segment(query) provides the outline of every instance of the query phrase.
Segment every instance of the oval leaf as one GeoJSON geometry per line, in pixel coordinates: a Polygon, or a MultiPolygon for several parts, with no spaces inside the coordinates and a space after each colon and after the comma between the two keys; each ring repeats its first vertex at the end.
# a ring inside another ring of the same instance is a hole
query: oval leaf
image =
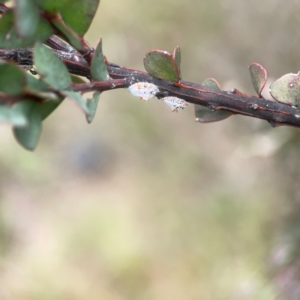
{"type": "Polygon", "coordinates": [[[286,74],[275,81],[270,87],[270,93],[271,95],[276,101],[284,103],[290,105],[299,105],[300,103],[300,72],[296,73],[298,74],[294,74],[292,73],[286,74]]]}
{"type": "Polygon", "coordinates": [[[38,104],[32,101],[25,101],[18,103],[19,109],[23,111],[27,118],[28,122],[27,126],[19,128],[14,126],[13,131],[14,135],[17,141],[25,148],[32,151],[36,148],[41,132],[42,128],[42,122],[41,117],[37,108],[38,104]]]}
{"type": "Polygon", "coordinates": [[[181,78],[181,51],[179,46],[176,46],[174,49],[173,53],[173,57],[176,63],[179,74],[180,80],[181,78]]]}
{"type": "Polygon", "coordinates": [[[36,43],[34,50],[34,62],[36,67],[36,71],[41,75],[42,80],[57,90],[63,90],[69,88],[72,82],[70,75],[67,68],[61,60],[48,48],[40,43],[36,43]]]}
{"type": "Polygon", "coordinates": [[[15,11],[15,19],[17,31],[20,37],[27,38],[32,37],[36,32],[40,17],[39,10],[34,1],[32,0],[15,0],[16,4],[14,11],[15,11]]]}
{"type": "Polygon", "coordinates": [[[58,18],[52,19],[52,21],[53,25],[59,30],[63,38],[67,38],[66,39],[72,46],[78,50],[82,50],[84,47],[84,45],[82,39],[78,36],[76,32],[74,31],[64,23],[62,19],[57,17],[58,18]]]}
{"type": "MultiPolygon", "coordinates": [[[[60,11],[63,9],[68,7],[70,0],[35,0],[35,1],[40,8],[46,11],[51,13],[55,13],[60,11]]],[[[21,1],[23,0],[19,0],[21,1]]]]}
{"type": "Polygon", "coordinates": [[[219,91],[221,90],[221,88],[218,82],[213,78],[209,78],[205,80],[202,84],[202,85],[207,87],[212,90],[219,91]]]}
{"type": "Polygon", "coordinates": [[[62,102],[64,98],[59,98],[61,99],[55,100],[45,101],[44,103],[40,104],[38,104],[37,108],[42,121],[43,120],[46,119],[62,102]]]}
{"type": "Polygon", "coordinates": [[[1,62],[0,65],[0,91],[9,95],[19,95],[23,93],[24,88],[26,84],[26,73],[16,66],[8,63],[1,62]]]}
{"type": "Polygon", "coordinates": [[[199,105],[195,105],[195,112],[196,122],[204,123],[220,121],[227,118],[232,115],[231,114],[230,112],[222,110],[214,111],[206,107],[199,105]]]}
{"type": "Polygon", "coordinates": [[[26,117],[23,112],[13,106],[13,107],[5,105],[0,105],[0,123],[5,123],[11,125],[12,125],[15,127],[22,127],[26,126],[28,122],[26,117]]]}
{"type": "Polygon", "coordinates": [[[94,54],[91,63],[91,74],[93,78],[94,79],[98,81],[106,81],[110,78],[108,73],[106,64],[104,58],[102,50],[102,39],[101,37],[98,43],[94,54]]]}
{"type": "Polygon", "coordinates": [[[101,92],[97,91],[93,94],[93,98],[87,100],[87,106],[89,110],[89,114],[86,115],[87,121],[89,123],[91,123],[93,120],[97,109],[98,103],[100,99],[101,92]]]}
{"type": "Polygon", "coordinates": [[[89,28],[97,10],[100,0],[84,0],[86,1],[78,0],[72,0],[67,7],[64,7],[60,12],[61,15],[65,23],[69,26],[82,38],[89,28]]]}
{"type": "Polygon", "coordinates": [[[43,42],[47,40],[53,33],[53,29],[48,23],[48,22],[42,19],[38,22],[37,29],[34,35],[25,39],[20,38],[14,25],[14,17],[13,12],[14,11],[10,10],[3,14],[0,20],[0,49],[15,48],[22,48],[31,46],[37,41],[43,42]]]}
{"type": "Polygon", "coordinates": [[[249,67],[249,69],[253,86],[256,92],[259,96],[259,97],[263,97],[261,95],[263,88],[264,88],[267,81],[267,72],[260,64],[256,63],[252,63],[249,67]]]}
{"type": "MultiPolygon", "coordinates": [[[[199,105],[195,105],[195,112],[196,122],[206,123],[219,121],[227,118],[233,114],[231,112],[222,110],[214,111],[210,108],[199,105]]],[[[202,85],[207,87],[212,90],[218,91],[222,90],[218,82],[213,78],[207,78],[202,84],[202,85]]]]}
{"type": "Polygon", "coordinates": [[[175,60],[171,54],[165,51],[159,50],[153,50],[145,54],[144,61],[144,66],[147,72],[153,77],[171,81],[176,82],[178,82],[180,79],[179,71],[175,60]]]}

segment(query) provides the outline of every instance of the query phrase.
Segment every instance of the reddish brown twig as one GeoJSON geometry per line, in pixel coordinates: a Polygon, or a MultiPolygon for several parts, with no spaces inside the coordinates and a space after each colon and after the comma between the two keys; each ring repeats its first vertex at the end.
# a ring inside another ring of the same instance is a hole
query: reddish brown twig
{"type": "MultiPolygon", "coordinates": [[[[126,88],[137,82],[147,82],[155,84],[159,89],[158,98],[169,96],[174,96],[183,99],[188,102],[205,106],[213,110],[226,110],[233,113],[267,120],[273,127],[284,125],[300,127],[300,112],[295,107],[258,97],[244,94],[236,90],[228,91],[213,91],[199,84],[183,81],[175,83],[155,78],[144,72],[128,68],[122,67],[112,63],[107,63],[108,71],[112,80],[107,82],[99,82],[93,81],[88,83],[78,84],[73,84],[73,90],[82,92],[83,93],[97,90],[104,91],[120,88],[126,88]]],[[[72,74],[83,76],[90,78],[90,68],[88,63],[82,55],[76,51],[67,51],[52,49],[62,60],[72,74]]],[[[20,49],[0,50],[0,59],[8,60],[12,60],[21,65],[33,65],[33,60],[32,49],[20,49]]],[[[63,49],[60,44],[60,49],[63,49]]]]}

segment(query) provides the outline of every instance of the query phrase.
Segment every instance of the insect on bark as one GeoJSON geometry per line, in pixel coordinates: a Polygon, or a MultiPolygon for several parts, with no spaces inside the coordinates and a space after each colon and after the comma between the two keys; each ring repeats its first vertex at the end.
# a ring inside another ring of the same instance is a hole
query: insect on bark
{"type": "Polygon", "coordinates": [[[147,101],[155,96],[159,91],[158,87],[155,85],[150,83],[144,82],[140,82],[132,85],[128,88],[130,92],[132,95],[140,98],[140,100],[144,100],[147,101]]]}

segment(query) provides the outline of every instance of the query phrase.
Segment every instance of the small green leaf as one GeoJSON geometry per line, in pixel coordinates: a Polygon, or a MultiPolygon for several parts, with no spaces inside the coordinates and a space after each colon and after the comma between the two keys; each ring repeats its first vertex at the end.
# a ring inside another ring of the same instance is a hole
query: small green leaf
{"type": "Polygon", "coordinates": [[[179,71],[179,76],[181,80],[181,66],[180,68],[181,64],[181,51],[179,46],[176,46],[174,49],[173,53],[173,57],[176,63],[178,71],[179,71]]]}
{"type": "MultiPolygon", "coordinates": [[[[195,113],[196,121],[198,122],[205,123],[219,121],[227,118],[233,114],[230,111],[220,110],[215,111],[207,107],[206,107],[199,105],[195,105],[195,113]]],[[[221,88],[218,82],[213,78],[208,78],[201,84],[204,86],[212,90],[216,91],[220,91],[222,89],[221,88]]]]}
{"type": "Polygon", "coordinates": [[[100,0],[84,0],[86,1],[78,0],[73,0],[69,2],[68,6],[63,8],[60,13],[65,23],[69,26],[82,38],[89,28],[97,10],[100,0]]]}
{"type": "Polygon", "coordinates": [[[98,43],[94,54],[91,63],[91,72],[93,79],[97,80],[98,81],[106,81],[110,78],[108,73],[107,68],[102,51],[102,39],[101,37],[98,43]]]}
{"type": "Polygon", "coordinates": [[[45,100],[46,99],[47,100],[42,103],[37,103],[37,108],[43,121],[46,118],[60,105],[64,98],[62,97],[58,98],[58,96],[54,93],[50,91],[49,92],[49,87],[47,84],[28,73],[26,73],[27,77],[27,81],[26,92],[30,94],[32,94],[45,100]]]}
{"type": "Polygon", "coordinates": [[[270,87],[270,93],[271,95],[276,101],[295,106],[300,104],[300,72],[296,73],[298,74],[289,73],[284,75],[275,81],[270,87]]]}
{"type": "Polygon", "coordinates": [[[11,125],[12,125],[15,127],[22,127],[26,126],[28,122],[27,119],[27,118],[21,110],[16,108],[15,106],[1,105],[0,106],[0,123],[5,123],[11,125]]]}
{"type": "Polygon", "coordinates": [[[25,90],[26,94],[31,95],[38,97],[42,99],[53,100],[58,100],[58,96],[52,91],[50,89],[48,85],[47,84],[28,73],[26,73],[27,77],[27,84],[25,88],[25,90]]]}
{"type": "Polygon", "coordinates": [[[227,118],[232,115],[231,114],[230,112],[222,110],[214,111],[206,107],[199,105],[195,105],[195,112],[196,122],[205,123],[219,121],[227,118]]]}
{"type": "Polygon", "coordinates": [[[202,84],[204,86],[212,90],[216,91],[220,91],[221,89],[221,88],[218,82],[213,78],[209,78],[205,80],[202,84]]]}
{"type": "Polygon", "coordinates": [[[87,82],[80,77],[73,75],[71,75],[71,79],[73,83],[85,83],[87,82]]]}
{"type": "Polygon", "coordinates": [[[42,80],[38,79],[32,75],[28,73],[26,73],[27,81],[27,88],[31,90],[45,91],[48,90],[49,86],[44,82],[42,80]]]}
{"type": "Polygon", "coordinates": [[[72,100],[87,114],[90,114],[89,109],[87,105],[79,92],[67,91],[63,91],[60,93],[68,97],[72,100]]]}
{"type": "Polygon", "coordinates": [[[19,128],[15,126],[13,129],[14,135],[17,141],[25,148],[32,151],[34,150],[38,142],[41,133],[42,127],[41,117],[37,108],[38,104],[32,101],[24,101],[17,104],[18,106],[22,106],[21,110],[22,110],[27,118],[28,122],[27,126],[19,128]]]}
{"type": "Polygon", "coordinates": [[[252,63],[249,67],[249,69],[253,86],[256,92],[259,96],[259,97],[263,97],[261,95],[263,88],[264,88],[267,81],[267,72],[260,64],[256,63],[252,63]]]}
{"type": "Polygon", "coordinates": [[[40,43],[36,43],[34,50],[34,61],[37,72],[41,75],[42,80],[57,90],[62,90],[66,89],[70,87],[72,82],[70,75],[67,68],[61,60],[48,48],[40,43]]]}
{"type": "Polygon", "coordinates": [[[41,120],[43,120],[47,118],[62,102],[64,98],[59,98],[61,99],[55,100],[45,101],[44,103],[38,104],[37,108],[41,118],[41,120]]]}
{"type": "Polygon", "coordinates": [[[35,0],[35,1],[40,8],[50,13],[54,13],[59,12],[64,8],[67,8],[71,0],[35,0]]]}
{"type": "Polygon", "coordinates": [[[144,61],[144,66],[147,72],[153,77],[171,81],[176,82],[180,81],[180,76],[178,68],[175,60],[171,54],[165,51],[159,50],[153,50],[145,54],[144,61]]]}
{"type": "Polygon", "coordinates": [[[91,123],[93,120],[97,109],[98,103],[100,99],[100,96],[101,92],[97,91],[93,94],[93,98],[87,100],[87,106],[89,110],[89,114],[86,115],[87,121],[89,123],[91,123]]]}
{"type": "Polygon", "coordinates": [[[28,38],[33,36],[36,32],[40,17],[39,10],[34,1],[35,0],[15,0],[16,4],[14,11],[15,11],[15,18],[16,26],[19,36],[23,38],[28,38]]]}
{"type": "Polygon", "coordinates": [[[37,41],[43,42],[47,40],[53,33],[53,28],[49,25],[47,21],[41,19],[37,26],[37,30],[34,36],[24,39],[20,38],[14,25],[14,15],[12,9],[3,14],[0,20],[0,49],[23,48],[28,47],[33,45],[37,41]]]}
{"type": "Polygon", "coordinates": [[[69,42],[72,46],[78,50],[82,50],[84,47],[84,45],[82,39],[78,36],[76,32],[66,25],[61,18],[59,19],[57,18],[52,20],[53,25],[59,30],[62,34],[69,42]]]}
{"type": "Polygon", "coordinates": [[[14,95],[14,96],[22,94],[25,86],[26,84],[26,77],[25,72],[16,66],[15,65],[3,62],[0,62],[0,91],[9,95],[14,95]]]}

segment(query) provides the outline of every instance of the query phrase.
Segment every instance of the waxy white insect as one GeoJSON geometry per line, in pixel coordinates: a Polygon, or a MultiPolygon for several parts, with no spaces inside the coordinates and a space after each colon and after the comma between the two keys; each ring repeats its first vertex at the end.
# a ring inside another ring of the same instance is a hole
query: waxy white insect
{"type": "Polygon", "coordinates": [[[161,98],[160,100],[164,102],[169,106],[170,106],[173,112],[178,112],[178,110],[182,110],[183,109],[189,105],[189,103],[184,100],[181,99],[177,97],[169,96],[167,97],[161,98]]]}
{"type": "Polygon", "coordinates": [[[139,99],[147,101],[156,95],[159,91],[158,87],[155,85],[150,83],[144,82],[141,82],[133,84],[128,88],[132,95],[141,98],[139,99]]]}

